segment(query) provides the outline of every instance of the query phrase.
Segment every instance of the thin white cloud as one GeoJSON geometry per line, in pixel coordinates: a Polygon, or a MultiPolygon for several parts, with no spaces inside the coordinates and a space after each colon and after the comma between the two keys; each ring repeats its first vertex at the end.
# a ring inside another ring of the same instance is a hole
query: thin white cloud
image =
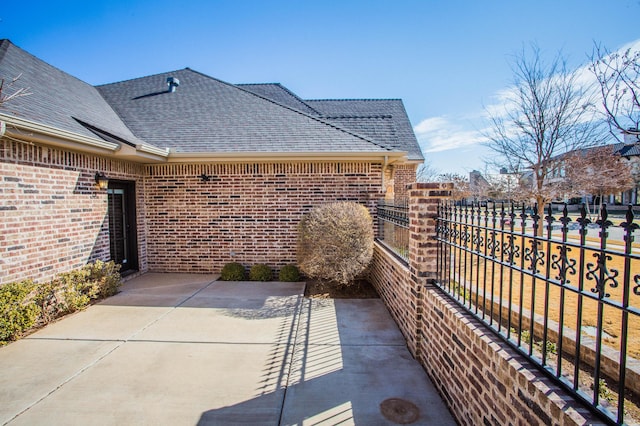
{"type": "Polygon", "coordinates": [[[466,147],[486,141],[486,138],[482,136],[480,132],[466,128],[458,123],[444,116],[428,118],[422,121],[414,127],[414,131],[422,148],[424,153],[434,152],[438,152],[466,147]]]}
{"type": "MultiPolygon", "coordinates": [[[[589,62],[575,69],[575,83],[588,94],[593,95],[596,103],[596,107],[603,113],[604,113],[600,98],[600,91],[597,80],[591,69],[592,64],[589,62]]],[[[511,101],[517,98],[517,88],[512,86],[497,91],[491,98],[493,103],[485,107],[488,116],[498,117],[506,112],[505,105],[511,101]]],[[[611,54],[622,54],[627,50],[636,51],[640,51],[640,38],[621,46],[611,54]]]]}
{"type": "MultiPolygon", "coordinates": [[[[427,118],[423,120],[413,128],[424,153],[440,152],[473,146],[488,141],[481,130],[476,130],[480,122],[480,127],[488,125],[489,116],[498,117],[506,115],[508,111],[505,107],[511,101],[517,98],[516,87],[510,86],[497,91],[491,97],[491,103],[485,106],[483,111],[473,116],[455,118],[448,116],[440,116],[427,118]]],[[[584,88],[599,91],[595,77],[589,68],[591,64],[589,63],[577,69],[576,83],[584,88]]],[[[628,49],[634,51],[640,51],[640,39],[625,44],[614,52],[622,53],[628,49]]],[[[596,107],[602,110],[602,106],[598,104],[596,91],[596,107]]],[[[584,119],[592,119],[590,116],[584,119]]]]}

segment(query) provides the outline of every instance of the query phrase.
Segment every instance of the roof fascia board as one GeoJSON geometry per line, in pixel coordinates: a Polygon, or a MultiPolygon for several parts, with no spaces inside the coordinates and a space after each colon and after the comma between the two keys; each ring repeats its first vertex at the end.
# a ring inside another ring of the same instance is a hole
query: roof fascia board
{"type": "Polygon", "coordinates": [[[406,161],[407,157],[407,152],[396,152],[311,152],[237,152],[215,153],[206,152],[192,153],[171,153],[168,158],[168,163],[183,163],[187,162],[202,163],[225,163],[256,162],[263,163],[267,162],[284,161],[298,162],[307,161],[343,161],[347,162],[360,161],[370,161],[383,163],[388,162],[406,161]]]}
{"type": "Polygon", "coordinates": [[[114,153],[120,149],[120,145],[115,143],[93,138],[39,123],[21,118],[9,116],[0,113],[0,122],[4,122],[6,127],[6,134],[17,139],[44,143],[61,147],[84,150],[92,152],[109,153],[114,153]]]}
{"type": "Polygon", "coordinates": [[[136,145],[135,149],[140,153],[155,155],[166,158],[170,155],[170,148],[159,148],[155,146],[144,143],[136,145]]]}
{"type": "Polygon", "coordinates": [[[143,163],[149,160],[160,161],[165,161],[169,154],[169,150],[159,148],[145,143],[139,144],[134,148],[127,145],[106,141],[85,136],[21,118],[0,114],[0,129],[4,129],[4,134],[13,138],[57,147],[77,151],[101,154],[143,163]]]}

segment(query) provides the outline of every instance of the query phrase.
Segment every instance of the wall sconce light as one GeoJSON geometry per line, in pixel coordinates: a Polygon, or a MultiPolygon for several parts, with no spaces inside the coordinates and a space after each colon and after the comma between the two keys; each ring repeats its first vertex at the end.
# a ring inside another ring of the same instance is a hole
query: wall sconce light
{"type": "Polygon", "coordinates": [[[109,180],[105,175],[105,174],[100,172],[96,172],[95,176],[95,180],[97,185],[100,189],[107,189],[109,180]]]}
{"type": "Polygon", "coordinates": [[[203,182],[209,182],[211,178],[211,177],[204,173],[198,176],[201,180],[203,182]]]}

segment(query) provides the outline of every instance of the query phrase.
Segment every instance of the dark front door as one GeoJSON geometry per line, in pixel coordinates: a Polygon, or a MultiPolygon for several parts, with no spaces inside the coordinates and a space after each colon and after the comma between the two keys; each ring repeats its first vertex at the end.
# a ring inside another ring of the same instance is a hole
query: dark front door
{"type": "Polygon", "coordinates": [[[122,181],[109,181],[108,194],[108,209],[110,250],[111,260],[121,265],[121,273],[125,274],[133,271],[138,270],[137,243],[136,218],[135,207],[135,183],[122,181]]]}

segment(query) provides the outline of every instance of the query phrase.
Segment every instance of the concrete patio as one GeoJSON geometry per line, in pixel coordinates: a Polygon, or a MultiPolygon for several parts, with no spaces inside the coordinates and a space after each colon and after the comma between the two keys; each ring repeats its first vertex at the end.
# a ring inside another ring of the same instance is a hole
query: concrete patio
{"type": "Polygon", "coordinates": [[[456,424],[420,365],[410,356],[402,336],[380,299],[342,300],[303,298],[304,283],[220,282],[215,275],[147,274],[127,282],[119,294],[53,324],[0,350],[0,424],[57,424],[157,424],[185,425],[204,424],[315,425],[355,424],[364,425],[441,425],[456,424]]]}

